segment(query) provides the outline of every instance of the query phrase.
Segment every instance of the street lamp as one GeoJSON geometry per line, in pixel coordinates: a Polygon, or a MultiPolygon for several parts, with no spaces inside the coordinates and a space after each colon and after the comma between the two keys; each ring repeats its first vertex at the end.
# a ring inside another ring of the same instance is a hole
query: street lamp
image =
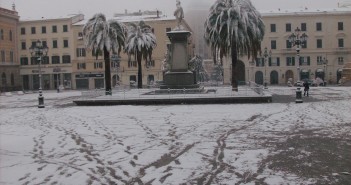
{"type": "Polygon", "coordinates": [[[323,79],[323,85],[326,86],[326,83],[327,79],[326,81],[327,67],[328,61],[324,56],[323,61],[324,71],[323,76],[324,74],[323,79]]]}
{"type": "Polygon", "coordinates": [[[296,92],[296,103],[302,103],[302,93],[299,85],[300,81],[300,53],[301,45],[305,44],[307,40],[308,37],[306,33],[301,34],[301,30],[297,27],[295,30],[295,33],[292,33],[289,37],[289,42],[293,45],[291,46],[296,46],[297,58],[298,63],[297,66],[297,73],[298,79],[297,84],[298,86],[296,92]]]}
{"type": "Polygon", "coordinates": [[[45,45],[39,40],[36,43],[29,48],[30,52],[32,57],[38,57],[38,61],[39,77],[39,89],[38,104],[38,108],[43,108],[45,107],[44,102],[44,98],[42,92],[42,81],[41,77],[42,75],[41,68],[41,64],[43,57],[43,56],[47,56],[48,51],[48,47],[45,45]]]}
{"type": "Polygon", "coordinates": [[[265,69],[264,84],[264,88],[267,89],[268,89],[267,85],[268,81],[267,83],[267,77],[266,72],[267,74],[266,69],[267,68],[266,65],[267,67],[268,58],[270,58],[272,54],[272,52],[270,49],[269,53],[267,47],[265,47],[263,57],[264,55],[264,65],[265,69]]]}

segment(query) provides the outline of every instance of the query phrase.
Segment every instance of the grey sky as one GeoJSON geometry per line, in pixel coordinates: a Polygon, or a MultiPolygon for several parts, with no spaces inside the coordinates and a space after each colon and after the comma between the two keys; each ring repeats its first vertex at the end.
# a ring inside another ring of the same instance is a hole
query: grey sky
{"type": "MultiPolygon", "coordinates": [[[[65,17],[70,14],[83,13],[88,18],[89,18],[96,13],[103,13],[110,18],[115,13],[122,13],[126,9],[130,12],[134,12],[140,10],[155,10],[157,9],[163,11],[166,15],[172,16],[172,13],[175,8],[176,0],[0,0],[0,6],[9,9],[11,9],[13,1],[16,5],[16,9],[21,17],[21,19],[38,19],[42,17],[49,18],[65,17]]],[[[304,7],[312,8],[325,9],[336,8],[339,1],[340,2],[351,1],[351,0],[251,0],[255,7],[259,10],[268,10],[281,8],[282,9],[296,9],[304,7]]],[[[181,0],[184,10],[186,11],[196,7],[198,3],[207,3],[209,7],[216,0],[181,0]]]]}

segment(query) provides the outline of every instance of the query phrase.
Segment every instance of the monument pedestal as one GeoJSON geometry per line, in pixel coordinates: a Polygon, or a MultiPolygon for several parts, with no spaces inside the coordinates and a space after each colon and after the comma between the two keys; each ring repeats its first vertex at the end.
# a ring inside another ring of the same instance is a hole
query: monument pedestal
{"type": "Polygon", "coordinates": [[[194,89],[196,92],[198,88],[199,90],[199,86],[196,82],[196,78],[193,72],[189,71],[188,68],[189,55],[188,54],[188,37],[190,36],[190,32],[185,30],[177,30],[175,31],[167,32],[167,36],[170,38],[171,44],[169,49],[170,57],[170,70],[165,73],[163,83],[160,87],[160,89],[180,89],[178,90],[187,89],[187,90],[194,89]]]}
{"type": "Polygon", "coordinates": [[[193,72],[189,71],[185,71],[187,72],[167,72],[164,77],[164,85],[161,85],[160,88],[163,89],[184,89],[199,88],[199,84],[195,84],[195,80],[193,72]]]}

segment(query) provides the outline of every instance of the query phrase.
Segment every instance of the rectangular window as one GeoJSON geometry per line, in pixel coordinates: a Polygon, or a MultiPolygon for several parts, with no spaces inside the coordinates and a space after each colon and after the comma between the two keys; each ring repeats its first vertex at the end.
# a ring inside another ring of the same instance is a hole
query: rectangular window
{"type": "Polygon", "coordinates": [[[322,48],[323,47],[322,40],[323,39],[317,39],[317,48],[322,48]]]}
{"type": "Polygon", "coordinates": [[[46,34],[46,26],[42,26],[42,34],[46,34]]]}
{"type": "Polygon", "coordinates": [[[173,29],[170,28],[166,28],[166,32],[169,32],[173,29]]]}
{"type": "Polygon", "coordinates": [[[1,50],[1,62],[5,63],[3,62],[5,62],[5,57],[6,59],[5,55],[5,51],[3,50],[1,50]]]}
{"type": "Polygon", "coordinates": [[[301,23],[301,31],[307,31],[307,27],[306,23],[301,23]]]}
{"type": "Polygon", "coordinates": [[[94,57],[98,56],[102,56],[102,51],[100,50],[96,50],[98,51],[93,50],[92,53],[93,58],[94,57]]]}
{"type": "Polygon", "coordinates": [[[53,44],[52,42],[53,45],[52,48],[58,48],[57,40],[53,40],[53,44]]]}
{"type": "Polygon", "coordinates": [[[338,31],[343,31],[344,30],[343,26],[343,22],[338,22],[338,31]]]}
{"type": "Polygon", "coordinates": [[[9,40],[12,41],[12,36],[13,38],[12,31],[13,30],[10,30],[9,33],[9,40]]]}
{"type": "Polygon", "coordinates": [[[26,42],[21,42],[21,48],[22,50],[26,50],[26,42]]]}
{"type": "Polygon", "coordinates": [[[58,56],[52,56],[51,59],[52,57],[51,61],[52,59],[52,64],[60,64],[60,57],[58,56]]]}
{"type": "Polygon", "coordinates": [[[86,64],[84,63],[77,63],[77,69],[86,69],[86,64]]]}
{"type": "Polygon", "coordinates": [[[338,57],[338,65],[344,65],[344,57],[338,57]]]}
{"type": "Polygon", "coordinates": [[[286,66],[295,66],[295,57],[286,57],[286,66]]]}
{"type": "Polygon", "coordinates": [[[288,49],[292,48],[292,43],[288,40],[286,40],[286,48],[288,49]]]}
{"type": "Polygon", "coordinates": [[[277,48],[276,41],[277,40],[271,40],[271,49],[276,49],[277,48]]]}
{"type": "Polygon", "coordinates": [[[316,31],[322,31],[322,24],[323,23],[320,22],[316,23],[316,31]]]}
{"type": "Polygon", "coordinates": [[[343,48],[344,46],[344,39],[338,39],[338,46],[339,48],[343,48]]]}
{"type": "Polygon", "coordinates": [[[103,63],[101,62],[94,62],[94,69],[102,69],[103,67],[103,63]]]}
{"type": "Polygon", "coordinates": [[[68,32],[68,26],[67,25],[63,25],[63,32],[68,32]]]}
{"type": "Polygon", "coordinates": [[[301,56],[299,61],[299,65],[304,66],[309,66],[310,64],[310,56],[305,57],[301,56]]]}
{"type": "Polygon", "coordinates": [[[323,57],[321,56],[317,56],[317,65],[323,65],[323,57]]]}
{"type": "Polygon", "coordinates": [[[25,35],[26,33],[25,28],[23,26],[21,29],[21,35],[25,35]]]}
{"type": "Polygon", "coordinates": [[[286,26],[286,32],[291,32],[291,23],[287,23],[286,26]]]}
{"type": "Polygon", "coordinates": [[[63,40],[63,44],[64,48],[68,48],[68,40],[63,40]]]}
{"type": "Polygon", "coordinates": [[[302,48],[305,48],[303,49],[307,48],[307,40],[305,41],[301,44],[302,48]]]}
{"type": "Polygon", "coordinates": [[[31,65],[37,65],[38,63],[38,57],[31,57],[31,65]]]}
{"type": "Polygon", "coordinates": [[[49,57],[47,56],[43,56],[42,59],[42,64],[49,64],[49,57]]]}
{"type": "Polygon", "coordinates": [[[271,33],[272,32],[276,32],[276,24],[270,24],[271,33]]]}
{"type": "Polygon", "coordinates": [[[0,39],[3,40],[4,40],[4,32],[2,28],[0,31],[0,39]]]}
{"type": "Polygon", "coordinates": [[[52,33],[57,33],[57,27],[58,26],[54,25],[52,27],[52,33]]]}
{"type": "Polygon", "coordinates": [[[62,63],[64,64],[71,63],[71,60],[70,55],[63,55],[62,58],[62,63]]]}
{"type": "Polygon", "coordinates": [[[86,55],[86,53],[85,48],[77,48],[76,53],[77,51],[76,55],[77,53],[77,57],[85,57],[86,55]]]}
{"type": "Polygon", "coordinates": [[[31,34],[36,34],[36,28],[35,27],[31,27],[31,34]]]}
{"type": "Polygon", "coordinates": [[[278,57],[275,58],[271,57],[269,59],[269,66],[280,66],[280,58],[278,57]]]}
{"type": "Polygon", "coordinates": [[[20,64],[23,65],[28,65],[28,57],[21,57],[20,60],[20,64]]]}
{"type": "Polygon", "coordinates": [[[10,63],[13,63],[14,61],[14,52],[12,51],[10,51],[10,63]]]}
{"type": "Polygon", "coordinates": [[[47,47],[47,41],[42,41],[42,45],[47,47]]]}

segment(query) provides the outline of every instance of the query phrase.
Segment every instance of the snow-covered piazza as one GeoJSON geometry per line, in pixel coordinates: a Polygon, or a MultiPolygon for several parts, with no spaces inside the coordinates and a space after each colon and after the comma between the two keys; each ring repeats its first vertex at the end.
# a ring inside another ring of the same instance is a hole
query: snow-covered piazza
{"type": "Polygon", "coordinates": [[[267,91],[273,94],[273,103],[259,104],[189,105],[129,106],[107,106],[85,107],[76,106],[71,102],[82,97],[82,91],[66,91],[58,93],[54,91],[44,91],[45,109],[37,109],[37,93],[7,96],[3,94],[0,99],[0,184],[10,185],[25,184],[183,184],[265,184],[273,185],[288,184],[351,184],[351,87],[315,87],[311,88],[309,97],[303,97],[304,103],[295,104],[295,87],[270,87],[267,91]]]}

